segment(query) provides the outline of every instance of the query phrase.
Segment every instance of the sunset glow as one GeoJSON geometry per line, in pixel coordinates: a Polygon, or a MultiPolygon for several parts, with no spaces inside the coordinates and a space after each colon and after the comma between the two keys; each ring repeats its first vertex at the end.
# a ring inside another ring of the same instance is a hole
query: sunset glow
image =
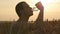
{"type": "Polygon", "coordinates": [[[43,6],[47,6],[46,5],[51,3],[55,1],[53,0],[35,0],[35,4],[36,3],[40,1],[43,5],[43,6]]]}
{"type": "Polygon", "coordinates": [[[45,6],[48,4],[52,3],[54,1],[52,0],[41,0],[42,4],[45,6]]]}
{"type": "MultiPolygon", "coordinates": [[[[35,4],[39,2],[41,2],[43,4],[44,8],[44,20],[49,19],[47,20],[60,19],[60,0],[0,0],[0,21],[9,21],[18,20],[19,18],[17,14],[16,13],[15,8],[16,4],[22,1],[24,1],[28,3],[31,8],[36,7],[35,4]]],[[[34,15],[33,13],[33,16],[31,16],[30,20],[36,21],[34,20],[38,17],[39,11],[33,11],[34,15]]]]}

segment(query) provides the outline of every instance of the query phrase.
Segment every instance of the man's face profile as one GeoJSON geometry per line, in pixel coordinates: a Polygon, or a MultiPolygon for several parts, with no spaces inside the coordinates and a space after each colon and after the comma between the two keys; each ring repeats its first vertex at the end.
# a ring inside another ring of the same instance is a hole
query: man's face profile
{"type": "Polygon", "coordinates": [[[20,14],[24,16],[24,15],[27,16],[32,16],[33,14],[32,8],[31,7],[30,8],[28,4],[24,2],[21,2],[17,4],[16,9],[18,11],[16,11],[20,18],[20,14]]]}
{"type": "Polygon", "coordinates": [[[30,16],[34,14],[33,13],[31,6],[30,8],[28,4],[24,4],[23,8],[24,6],[23,10],[25,14],[30,16]]]}

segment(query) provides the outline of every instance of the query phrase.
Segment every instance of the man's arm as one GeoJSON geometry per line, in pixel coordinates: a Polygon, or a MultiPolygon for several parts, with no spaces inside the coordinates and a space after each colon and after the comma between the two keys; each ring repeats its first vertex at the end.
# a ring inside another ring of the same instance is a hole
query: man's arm
{"type": "MultiPolygon", "coordinates": [[[[40,34],[45,34],[44,30],[43,21],[43,20],[44,8],[41,2],[38,2],[36,5],[36,6],[40,11],[38,17],[35,22],[35,26],[37,29],[39,33],[40,34]]],[[[35,28],[35,30],[36,30],[36,29],[35,28]]]]}
{"type": "Polygon", "coordinates": [[[36,6],[40,11],[38,17],[35,22],[36,23],[42,22],[43,20],[44,8],[41,2],[38,2],[36,5],[36,6]]]}

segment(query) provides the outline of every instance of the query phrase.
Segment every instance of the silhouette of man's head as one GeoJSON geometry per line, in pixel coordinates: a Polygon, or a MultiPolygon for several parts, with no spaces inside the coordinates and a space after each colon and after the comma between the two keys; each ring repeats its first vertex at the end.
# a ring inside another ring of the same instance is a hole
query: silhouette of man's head
{"type": "Polygon", "coordinates": [[[16,12],[20,18],[20,16],[26,16],[24,17],[28,16],[28,17],[34,14],[33,13],[31,6],[30,8],[29,5],[27,3],[23,1],[24,2],[20,2],[17,4],[15,10],[16,8],[16,12]]]}

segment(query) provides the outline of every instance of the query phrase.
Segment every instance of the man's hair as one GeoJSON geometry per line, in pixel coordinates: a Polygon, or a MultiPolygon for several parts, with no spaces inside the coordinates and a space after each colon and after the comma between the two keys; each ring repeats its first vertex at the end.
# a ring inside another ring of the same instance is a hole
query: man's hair
{"type": "Polygon", "coordinates": [[[15,8],[16,12],[20,18],[21,14],[22,11],[20,10],[23,10],[24,7],[22,6],[24,6],[23,3],[27,4],[25,3],[27,2],[22,1],[24,2],[19,2],[16,6],[15,8]]]}

